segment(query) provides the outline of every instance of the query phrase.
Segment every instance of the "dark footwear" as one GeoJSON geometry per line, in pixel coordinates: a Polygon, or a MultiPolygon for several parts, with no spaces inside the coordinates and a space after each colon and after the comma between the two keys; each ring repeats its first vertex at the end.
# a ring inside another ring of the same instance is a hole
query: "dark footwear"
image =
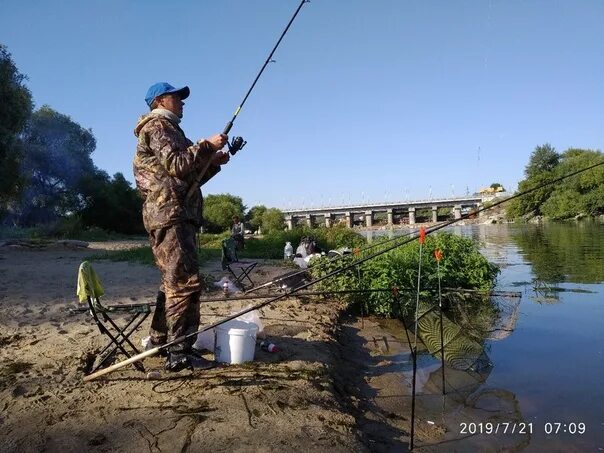
{"type": "Polygon", "coordinates": [[[208,360],[198,355],[190,353],[169,353],[165,366],[166,371],[177,372],[186,369],[208,369],[213,367],[217,364],[213,361],[208,360]]]}
{"type": "Polygon", "coordinates": [[[196,369],[203,370],[212,368],[216,366],[216,362],[208,360],[203,357],[192,354],[189,355],[190,364],[191,368],[196,369]]]}
{"type": "Polygon", "coordinates": [[[187,354],[181,353],[168,353],[167,359],[165,365],[166,371],[173,372],[178,372],[184,369],[188,368],[192,368],[190,364],[190,358],[187,354]]]}

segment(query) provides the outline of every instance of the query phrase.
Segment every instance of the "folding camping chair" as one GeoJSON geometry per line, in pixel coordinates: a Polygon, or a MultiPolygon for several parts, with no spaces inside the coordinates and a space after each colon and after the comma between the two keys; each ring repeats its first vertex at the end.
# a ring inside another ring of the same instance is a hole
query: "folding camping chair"
{"type": "Polygon", "coordinates": [[[221,242],[222,248],[222,269],[227,270],[232,274],[235,279],[235,283],[241,286],[245,291],[246,287],[243,280],[246,279],[250,282],[252,288],[255,284],[249,275],[250,273],[258,263],[250,261],[241,261],[238,259],[235,240],[231,237],[226,239],[221,242]]]}
{"type": "MultiPolygon", "coordinates": [[[[77,294],[80,303],[87,302],[89,311],[101,333],[108,337],[109,341],[97,355],[98,364],[88,372],[93,373],[105,365],[110,357],[118,350],[130,359],[131,355],[124,346],[124,342],[129,346],[134,354],[139,354],[140,352],[129,339],[130,335],[138,328],[151,312],[150,303],[105,306],[101,304],[100,298],[104,293],[100,280],[89,262],[85,261],[79,266],[77,285],[77,294]],[[127,315],[121,328],[109,315],[127,315]]],[[[141,363],[137,362],[133,364],[140,371],[145,371],[141,363]]]]}

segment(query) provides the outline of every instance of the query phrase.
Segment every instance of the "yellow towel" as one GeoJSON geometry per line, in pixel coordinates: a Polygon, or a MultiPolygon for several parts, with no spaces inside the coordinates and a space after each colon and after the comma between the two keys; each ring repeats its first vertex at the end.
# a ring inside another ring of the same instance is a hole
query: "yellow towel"
{"type": "Polygon", "coordinates": [[[80,303],[86,302],[88,296],[93,297],[99,297],[104,295],[104,290],[96,273],[88,261],[83,261],[79,268],[76,293],[79,299],[80,303]]]}

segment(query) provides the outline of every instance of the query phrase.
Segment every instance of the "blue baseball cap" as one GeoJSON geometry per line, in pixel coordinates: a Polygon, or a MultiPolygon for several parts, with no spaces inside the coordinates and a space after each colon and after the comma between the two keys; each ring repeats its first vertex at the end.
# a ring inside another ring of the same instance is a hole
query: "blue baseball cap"
{"type": "Polygon", "coordinates": [[[185,86],[181,88],[176,88],[168,83],[166,82],[160,82],[151,86],[148,90],[145,99],[145,101],[150,108],[155,98],[162,95],[172,93],[178,93],[181,99],[185,99],[190,95],[190,90],[188,86],[185,86]]]}

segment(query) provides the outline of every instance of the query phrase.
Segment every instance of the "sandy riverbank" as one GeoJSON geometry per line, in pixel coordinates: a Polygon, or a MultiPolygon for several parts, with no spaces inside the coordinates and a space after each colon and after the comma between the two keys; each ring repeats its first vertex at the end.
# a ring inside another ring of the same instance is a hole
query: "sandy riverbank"
{"type": "MultiPolygon", "coordinates": [[[[206,371],[185,371],[175,374],[163,373],[163,360],[158,357],[144,360],[147,370],[159,370],[160,380],[150,380],[132,367],[127,367],[91,383],[82,383],[85,355],[105,342],[86,314],[70,314],[67,309],[75,304],[76,271],[80,262],[101,249],[125,247],[119,243],[94,243],[88,250],[57,246],[33,250],[8,247],[0,248],[0,452],[137,451],[161,452],[184,451],[362,451],[375,450],[362,432],[359,416],[366,418],[366,411],[360,407],[358,367],[348,359],[342,348],[339,321],[344,306],[334,301],[289,299],[264,308],[261,313],[266,333],[282,350],[274,355],[257,349],[255,362],[240,366],[220,367],[206,371]]],[[[159,276],[155,267],[123,262],[97,261],[94,266],[102,280],[110,303],[129,303],[154,299],[159,276]]],[[[202,304],[202,322],[209,322],[249,304],[244,302],[202,304]]],[[[282,272],[284,268],[264,262],[255,273],[256,281],[263,282],[282,272]]],[[[405,420],[399,420],[395,435],[386,444],[404,446],[406,441],[405,420]]],[[[220,278],[222,274],[217,263],[205,263],[202,271],[220,278]]],[[[148,320],[134,336],[137,342],[147,333],[148,320]]],[[[349,331],[344,342],[350,345],[349,331]]],[[[363,340],[356,347],[363,349],[363,340]]]]}

